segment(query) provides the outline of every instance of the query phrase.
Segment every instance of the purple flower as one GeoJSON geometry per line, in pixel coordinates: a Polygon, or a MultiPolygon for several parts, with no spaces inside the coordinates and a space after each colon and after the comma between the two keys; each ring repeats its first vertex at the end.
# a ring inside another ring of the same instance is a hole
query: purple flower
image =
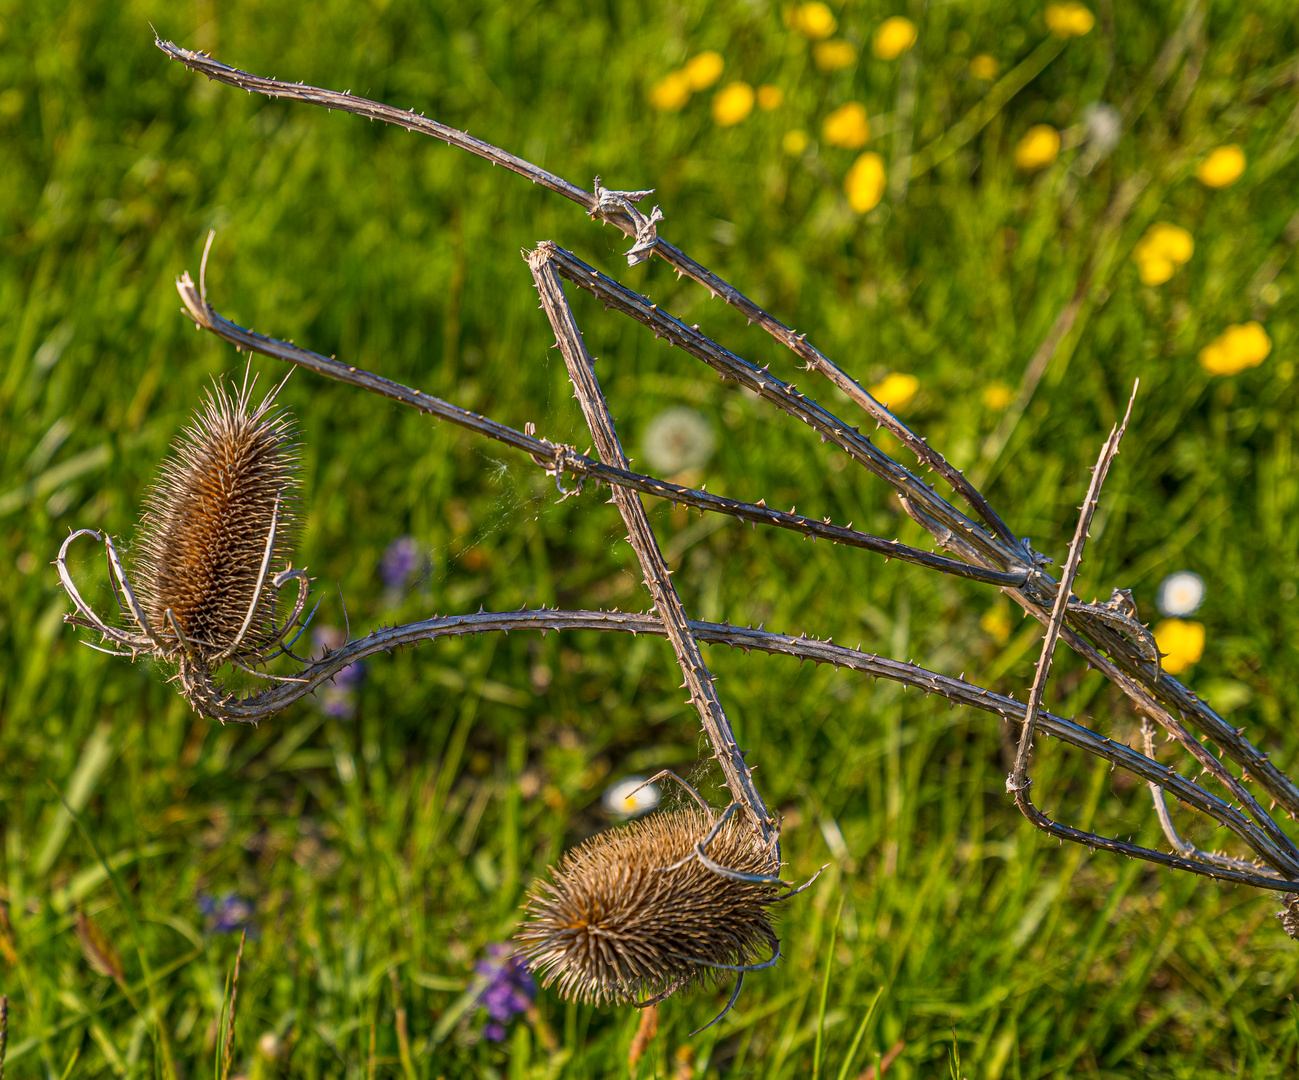
{"type": "Polygon", "coordinates": [[[251,928],[251,921],[255,911],[253,901],[243,898],[232,892],[228,892],[217,898],[205,892],[198,895],[198,906],[206,921],[208,931],[212,933],[231,933],[251,928]]]}
{"type": "Polygon", "coordinates": [[[501,1041],[505,1038],[506,1026],[516,1015],[526,1012],[536,995],[537,987],[531,974],[520,960],[510,952],[510,945],[497,943],[487,946],[487,958],[476,963],[476,972],[491,979],[480,994],[479,1003],[486,1008],[491,1020],[484,1028],[483,1035],[491,1041],[501,1041]]]}
{"type": "MultiPolygon", "coordinates": [[[[365,668],[360,660],[344,667],[332,677],[330,685],[323,688],[319,697],[319,706],[324,715],[340,719],[350,719],[356,711],[355,691],[365,679],[365,668]]],[[[329,651],[337,650],[346,644],[346,633],[335,626],[324,625],[313,630],[314,658],[319,659],[329,651]]]]}
{"type": "Polygon", "coordinates": [[[341,669],[333,678],[333,684],[343,689],[355,689],[364,681],[365,673],[362,661],[356,661],[341,669]]]}
{"type": "Polygon", "coordinates": [[[356,709],[355,695],[349,690],[332,687],[324,687],[321,692],[318,699],[318,705],[322,714],[327,717],[346,720],[354,716],[356,709]]]}
{"type": "Polygon", "coordinates": [[[381,559],[380,568],[381,575],[388,589],[397,592],[403,590],[419,569],[422,561],[421,552],[417,541],[413,536],[407,535],[393,540],[386,549],[381,559]]]}

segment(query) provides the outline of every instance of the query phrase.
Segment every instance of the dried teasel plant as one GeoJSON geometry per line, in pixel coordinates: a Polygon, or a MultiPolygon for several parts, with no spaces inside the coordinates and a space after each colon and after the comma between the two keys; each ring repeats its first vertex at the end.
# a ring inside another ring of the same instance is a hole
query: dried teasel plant
{"type": "Polygon", "coordinates": [[[684,785],[700,808],[665,811],[598,835],[564,856],[549,876],[536,882],[524,907],[524,920],[515,935],[521,954],[547,987],[556,984],[563,998],[596,1004],[630,1002],[640,1007],[653,1006],[675,992],[736,972],[735,988],[722,1017],[738,997],[745,973],[775,966],[781,951],[767,909],[805,890],[813,880],[782,893],[777,852],[734,818],[735,802],[718,817],[691,786],[666,769],[645,784],[669,777],[684,785]]]}
{"type": "Polygon", "coordinates": [[[67,570],[67,550],[79,536],[100,534],[82,529],[66,538],[55,565],[77,609],[67,621],[99,632],[113,653],[144,654],[177,666],[176,680],[198,709],[215,692],[212,674],[227,663],[252,674],[273,678],[254,668],[292,649],[283,640],[301,620],[310,585],[304,570],[293,569],[290,561],[297,530],[294,514],[298,483],[294,424],[288,411],[276,403],[282,382],[253,405],[256,379],[246,370],[242,386],[229,388],[216,381],[190,427],[180,436],[146,496],[129,574],[110,535],[102,535],[120,613],[135,629],[109,624],[82,600],[67,570]],[[277,625],[277,594],[290,579],[298,581],[298,598],[291,612],[277,625]]]}
{"type": "MultiPolygon", "coordinates": [[[[594,441],[595,456],[508,426],[446,401],[284,341],[260,335],[223,318],[206,299],[206,249],[197,287],[187,273],[176,282],[188,315],[198,325],[235,345],[391,399],[522,452],[554,479],[563,499],[579,496],[585,484],[609,486],[654,603],[654,613],[542,609],[440,616],[374,631],[252,694],[225,692],[211,678],[218,660],[237,659],[228,642],[205,654],[175,630],[155,627],[132,595],[110,539],[105,539],[111,567],[139,631],[108,627],[80,598],[65,563],[71,536],[57,561],[76,610],[68,620],[97,631],[126,655],[150,654],[178,660],[182,689],[198,710],[223,720],[256,722],[313,691],[349,664],[375,653],[447,636],[518,630],[594,629],[667,637],[733,802],[718,815],[700,801],[702,816],[664,818],[631,832],[613,832],[570,857],[532,896],[521,934],[535,965],[549,973],[562,992],[623,1002],[649,992],[651,1001],[699,982],[698,966],[667,951],[701,960],[721,955],[740,962],[707,970],[745,972],[775,961],[751,962],[750,944],[768,939],[757,921],[747,935],[734,930],[739,908],[719,904],[720,891],[740,882],[774,905],[781,857],[779,822],[765,807],[699,648],[704,641],[827,663],[898,682],[1020,726],[1021,737],[1006,790],[1030,822],[1050,835],[1172,869],[1291,895],[1299,892],[1299,847],[1261,800],[1292,818],[1299,813],[1299,787],[1248,739],[1160,667],[1158,650],[1128,594],[1117,588],[1107,603],[1084,603],[1072,593],[1092,518],[1132,409],[1103,445],[1060,578],[1047,571],[1050,561],[1014,533],[967,477],[808,341],[657,233],[663,212],[637,209],[651,191],[586,190],[517,156],[416,113],[337,91],[254,76],[163,40],[160,50],[199,74],[241,89],[365,116],[437,138],[508,169],[578,204],[589,216],[621,229],[632,241],[628,263],[660,257],[778,340],[952,488],[965,510],[793,384],[742,358],[552,242],[523,253],[594,441]],[[819,639],[688,618],[641,503],[642,494],[918,565],[998,588],[1046,627],[1037,673],[1022,701],[949,676],[819,639]],[[579,288],[794,418],[894,490],[904,509],[947,554],[928,551],[816,518],[727,498],[631,471],[564,288],[579,288]],[[1032,801],[1029,768],[1040,734],[1101,758],[1148,783],[1169,852],[1074,827],[1047,814],[1032,801]],[[1062,641],[1122,691],[1149,726],[1143,751],[1104,735],[1090,718],[1061,718],[1042,707],[1054,651],[1062,641]],[[598,951],[597,920],[646,909],[656,873],[680,891],[662,903],[717,914],[743,946],[696,952],[622,930],[624,953],[598,951]],[[1166,794],[1228,831],[1235,845],[1232,853],[1203,851],[1184,840],[1175,828],[1166,794]],[[1155,758],[1154,730],[1161,729],[1199,771],[1193,780],[1155,758]],[[640,890],[623,891],[622,880],[642,882],[640,890]]],[[[285,568],[268,581],[275,590],[296,576],[301,592],[284,623],[263,622],[255,662],[288,651],[283,635],[300,620],[309,584],[304,572],[285,568]]],[[[1136,178],[1119,188],[1112,211],[1121,212],[1141,188],[1136,178]]],[[[1286,932],[1299,935],[1298,900],[1287,900],[1286,932]]]]}
{"type": "Polygon", "coordinates": [[[233,394],[217,382],[191,427],[183,433],[146,500],[138,538],[135,565],[136,589],[147,618],[156,626],[173,626],[191,645],[195,654],[209,664],[227,656],[248,660],[259,656],[279,640],[272,605],[259,603],[268,571],[289,564],[297,531],[292,511],[298,483],[292,418],[275,404],[279,386],[252,408],[249,383],[233,394]]]}

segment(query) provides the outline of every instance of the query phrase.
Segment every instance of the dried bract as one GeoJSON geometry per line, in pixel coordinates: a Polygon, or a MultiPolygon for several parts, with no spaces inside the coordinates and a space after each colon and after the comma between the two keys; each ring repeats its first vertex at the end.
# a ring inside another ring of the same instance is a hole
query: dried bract
{"type": "Polygon", "coordinates": [[[297,452],[291,415],[275,405],[277,386],[255,408],[251,407],[251,384],[247,383],[235,393],[217,383],[191,426],[184,431],[146,498],[133,574],[142,605],[151,625],[165,633],[172,630],[168,610],[196,652],[206,660],[214,659],[238,642],[232,654],[236,659],[254,658],[277,639],[273,605],[258,595],[265,578],[288,564],[296,531],[292,513],[297,487],[297,452]]]}
{"type": "MultiPolygon", "coordinates": [[[[659,995],[748,967],[779,950],[767,910],[778,900],[777,886],[739,881],[715,873],[692,856],[713,825],[699,810],[664,812],[596,836],[568,854],[533,889],[524,908],[524,920],[515,936],[522,954],[547,988],[556,983],[562,998],[597,1004],[630,1002],[641,995],[659,995]]],[[[709,859],[733,870],[756,875],[774,875],[777,869],[772,853],[747,825],[730,819],[706,848],[709,859]]]]}

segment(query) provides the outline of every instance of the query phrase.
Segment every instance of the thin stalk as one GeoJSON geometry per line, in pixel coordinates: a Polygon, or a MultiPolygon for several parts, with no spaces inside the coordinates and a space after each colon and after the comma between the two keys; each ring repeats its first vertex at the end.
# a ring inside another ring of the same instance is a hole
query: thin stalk
{"type": "Polygon", "coordinates": [[[724,513],[743,521],[789,529],[811,537],[826,539],[970,579],[1005,586],[1024,585],[1028,579],[1028,570],[1007,572],[970,564],[806,516],[731,499],[612,466],[578,453],[571,447],[541,439],[421,391],[289,343],[252,332],[222,317],[204,300],[187,273],[177,280],[178,291],[194,323],[242,349],[279,359],[340,382],[373,392],[521,451],[552,474],[567,473],[577,478],[623,487],[708,512],[724,513]]]}
{"type": "MultiPolygon", "coordinates": [[[[739,748],[685,612],[638,495],[621,487],[614,487],[614,499],[628,529],[628,539],[640,562],[643,578],[674,649],[688,689],[732,797],[744,806],[751,826],[764,843],[776,848],[779,833],[777,822],[765,806],[739,748]]],[[[566,364],[572,384],[602,460],[623,470],[628,466],[589,356],[566,298],[550,247],[544,244],[528,256],[528,262],[566,364]]]]}

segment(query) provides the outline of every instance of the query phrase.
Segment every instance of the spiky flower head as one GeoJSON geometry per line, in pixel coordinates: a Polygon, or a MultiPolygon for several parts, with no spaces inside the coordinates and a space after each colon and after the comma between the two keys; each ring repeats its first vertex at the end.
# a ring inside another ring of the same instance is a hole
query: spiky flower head
{"type": "MultiPolygon", "coordinates": [[[[528,964],[547,988],[556,982],[562,998],[597,1004],[624,1002],[702,983],[707,979],[732,977],[730,972],[712,965],[741,966],[764,960],[778,947],[767,909],[777,900],[776,886],[738,881],[718,875],[690,856],[712,826],[702,813],[693,809],[660,813],[599,835],[569,853],[534,887],[524,907],[525,917],[515,937],[528,964]]],[[[774,875],[774,856],[743,823],[731,819],[707,847],[709,859],[744,874],[774,875]]]]}
{"type": "Polygon", "coordinates": [[[274,591],[266,587],[267,578],[288,565],[296,537],[297,447],[292,416],[275,402],[282,382],[252,407],[253,381],[246,378],[242,387],[228,389],[217,381],[193,422],[182,434],[146,496],[134,561],[134,580],[146,616],[156,632],[175,639],[170,614],[191,646],[206,661],[220,656],[237,640],[234,659],[254,658],[276,640],[274,591]]]}

